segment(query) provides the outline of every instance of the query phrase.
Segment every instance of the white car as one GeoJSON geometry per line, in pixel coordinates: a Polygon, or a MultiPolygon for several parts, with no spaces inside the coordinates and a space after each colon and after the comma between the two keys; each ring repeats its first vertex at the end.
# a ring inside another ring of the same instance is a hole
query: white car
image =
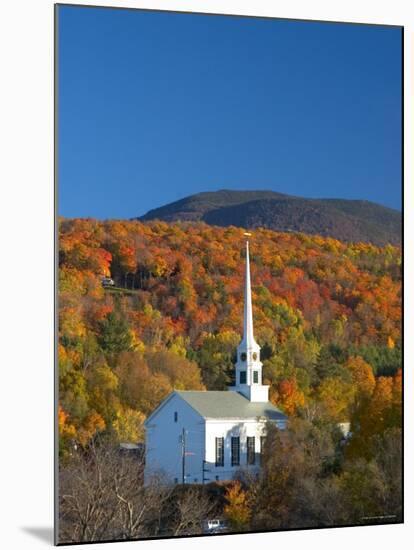
{"type": "Polygon", "coordinates": [[[221,532],[226,530],[227,526],[225,521],[221,519],[213,519],[209,520],[204,521],[204,533],[216,533],[221,532]]]}
{"type": "Polygon", "coordinates": [[[101,283],[103,287],[106,287],[115,286],[115,283],[112,278],[108,277],[102,277],[101,279],[101,283]]]}

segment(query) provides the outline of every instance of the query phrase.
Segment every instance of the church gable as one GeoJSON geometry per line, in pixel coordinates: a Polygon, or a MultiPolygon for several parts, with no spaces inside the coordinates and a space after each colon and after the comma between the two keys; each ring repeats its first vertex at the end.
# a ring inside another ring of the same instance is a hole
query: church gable
{"type": "Polygon", "coordinates": [[[159,418],[168,415],[172,414],[175,422],[177,422],[179,412],[185,410],[187,416],[201,416],[198,411],[182,398],[181,393],[183,392],[174,391],[168,395],[146,420],[144,424],[148,426],[159,418]]]}

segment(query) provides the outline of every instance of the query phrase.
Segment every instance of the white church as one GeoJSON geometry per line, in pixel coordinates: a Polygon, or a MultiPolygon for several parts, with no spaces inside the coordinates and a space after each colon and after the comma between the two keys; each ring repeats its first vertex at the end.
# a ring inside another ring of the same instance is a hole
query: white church
{"type": "Polygon", "coordinates": [[[261,450],[266,434],[266,423],[270,421],[280,429],[286,429],[287,417],[268,401],[269,386],[262,385],[262,364],[260,360],[260,348],[254,339],[249,258],[249,244],[247,240],[246,247],[246,264],[243,338],[237,349],[236,376],[236,383],[226,391],[172,391],[147,419],[145,423],[146,436],[145,477],[147,483],[153,475],[162,475],[171,483],[206,483],[233,479],[238,471],[244,468],[254,474],[259,472],[261,450]]]}

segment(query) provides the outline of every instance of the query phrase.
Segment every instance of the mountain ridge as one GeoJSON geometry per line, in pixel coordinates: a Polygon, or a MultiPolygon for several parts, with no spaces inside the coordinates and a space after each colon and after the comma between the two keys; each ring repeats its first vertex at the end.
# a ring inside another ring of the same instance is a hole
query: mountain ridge
{"type": "Polygon", "coordinates": [[[182,221],[203,221],[209,225],[228,226],[232,225],[252,229],[262,227],[279,231],[298,232],[328,236],[345,241],[360,241],[382,246],[388,243],[401,244],[401,227],[402,217],[399,211],[366,200],[334,199],[315,199],[289,195],[267,190],[253,191],[224,190],[198,193],[151,210],[141,217],[133,218],[142,221],[158,219],[169,222],[182,221]]]}

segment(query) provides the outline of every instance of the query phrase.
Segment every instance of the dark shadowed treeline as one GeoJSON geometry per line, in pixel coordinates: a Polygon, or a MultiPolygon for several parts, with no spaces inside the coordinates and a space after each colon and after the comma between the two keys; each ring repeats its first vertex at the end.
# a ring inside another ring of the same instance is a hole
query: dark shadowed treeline
{"type": "Polygon", "coordinates": [[[351,440],[347,443],[341,439],[336,427],[325,422],[312,422],[302,419],[290,420],[288,431],[278,432],[273,426],[269,427],[259,480],[240,474],[240,480],[230,484],[226,492],[227,504],[224,510],[232,528],[239,531],[283,529],[393,523],[402,522],[402,430],[395,422],[390,422],[387,428],[369,437],[363,450],[351,440]]]}

